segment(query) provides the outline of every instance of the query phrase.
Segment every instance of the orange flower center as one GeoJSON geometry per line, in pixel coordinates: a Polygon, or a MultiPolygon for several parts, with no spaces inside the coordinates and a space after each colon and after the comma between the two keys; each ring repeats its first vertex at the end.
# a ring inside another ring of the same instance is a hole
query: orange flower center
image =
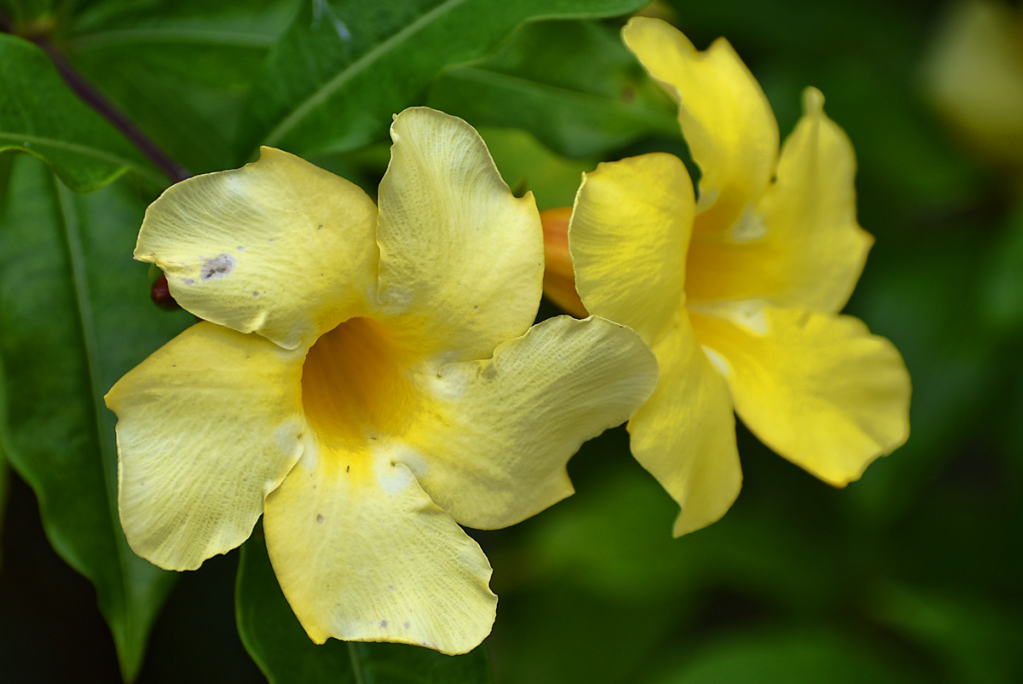
{"type": "Polygon", "coordinates": [[[303,370],[302,395],[307,418],[322,444],[350,449],[385,436],[399,435],[407,430],[416,412],[417,398],[408,375],[410,355],[391,340],[385,327],[371,319],[358,317],[346,321],[319,338],[308,353],[303,370]]]}

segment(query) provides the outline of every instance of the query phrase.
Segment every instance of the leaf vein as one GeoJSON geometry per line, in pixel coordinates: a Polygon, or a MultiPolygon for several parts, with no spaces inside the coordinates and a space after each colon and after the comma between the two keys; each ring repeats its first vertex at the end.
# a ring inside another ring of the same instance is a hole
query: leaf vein
{"type": "Polygon", "coordinates": [[[447,0],[377,45],[355,61],[322,86],[287,116],[265,138],[265,145],[274,146],[285,136],[311,111],[321,104],[337,90],[380,58],[396,45],[406,40],[427,26],[437,18],[465,3],[468,0],[447,0]]]}

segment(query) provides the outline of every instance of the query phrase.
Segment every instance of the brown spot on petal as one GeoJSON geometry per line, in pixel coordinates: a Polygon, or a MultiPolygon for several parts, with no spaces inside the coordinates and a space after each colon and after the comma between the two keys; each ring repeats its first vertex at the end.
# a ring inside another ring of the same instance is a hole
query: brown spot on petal
{"type": "Polygon", "coordinates": [[[204,282],[210,280],[224,277],[230,274],[235,269],[237,262],[235,258],[229,254],[222,254],[217,257],[206,260],[200,271],[200,277],[204,282]]]}

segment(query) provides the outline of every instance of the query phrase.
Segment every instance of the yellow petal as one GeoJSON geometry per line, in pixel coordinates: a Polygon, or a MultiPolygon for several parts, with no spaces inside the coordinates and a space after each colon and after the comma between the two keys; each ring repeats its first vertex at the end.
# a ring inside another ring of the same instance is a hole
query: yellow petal
{"type": "Polygon", "coordinates": [[[321,644],[329,637],[358,641],[387,641],[420,645],[450,654],[465,653],[479,644],[488,634],[494,621],[497,597],[487,587],[492,570],[480,547],[427,497],[405,465],[394,464],[386,451],[340,452],[309,440],[304,457],[280,487],[267,498],[264,525],[268,553],[285,596],[311,639],[321,644]]]}
{"type": "Polygon", "coordinates": [[[259,160],[240,169],[203,175],[175,184],[148,208],[136,247],[135,259],[156,264],[165,271],[171,292],[177,302],[201,318],[247,333],[255,332],[288,349],[310,345],[319,334],[364,311],[376,275],[375,206],[360,188],[291,154],[264,147],[259,160]]]}
{"type": "Polygon", "coordinates": [[[246,335],[209,323],[199,323],[180,334],[116,383],[106,397],[107,406],[116,413],[119,462],[119,506],[121,522],[130,545],[137,554],[166,569],[195,569],[207,558],[231,550],[247,539],[263,508],[264,497],[279,485],[302,453],[301,437],[305,428],[300,389],[302,353],[286,351],[258,336],[246,335]]]}
{"type": "Polygon", "coordinates": [[[870,334],[863,322],[848,316],[829,316],[811,312],[766,307],[736,317],[734,311],[720,310],[719,316],[692,315],[698,341],[720,354],[738,414],[754,434],[776,452],[833,485],[842,486],[859,478],[870,462],[902,445],[907,440],[910,379],[900,354],[888,340],[870,334]]]}
{"type": "Polygon", "coordinates": [[[577,196],[569,230],[569,244],[576,271],[576,285],[587,311],[631,327],[650,345],[671,325],[685,298],[685,262],[694,213],[693,189],[690,177],[680,159],[668,154],[649,154],[600,165],[594,172],[586,174],[577,196]]]}
{"type": "Polygon", "coordinates": [[[674,526],[675,537],[709,526],[724,515],[738,496],[742,479],[736,444],[734,415],[728,387],[694,337],[691,325],[684,311],[653,349],[660,367],[659,384],[654,394],[629,423],[632,451],[638,462],[651,473],[683,509],[674,526]]]}
{"type": "Polygon", "coordinates": [[[650,74],[680,103],[679,120],[692,155],[701,170],[698,230],[725,230],[742,214],[747,203],[758,198],[767,185],[775,169],[779,139],[777,124],[769,104],[758,83],[726,40],[718,38],[707,51],[699,52],[681,32],[661,20],[635,17],[623,29],[624,41],[650,74]]]}
{"type": "Polygon", "coordinates": [[[811,87],[804,94],[805,113],[783,146],[776,179],[757,204],[751,205],[727,232],[702,232],[695,235],[689,252],[686,290],[690,300],[745,299],[755,297],[784,308],[803,308],[826,313],[836,313],[844,307],[859,277],[873,239],[857,224],[854,182],[856,161],[852,145],[843,131],[823,113],[823,95],[811,87]]]}
{"type": "Polygon", "coordinates": [[[432,417],[406,438],[408,448],[396,452],[394,458],[409,467],[433,499],[460,524],[489,530],[511,525],[535,514],[574,492],[564,466],[583,442],[628,419],[653,391],[657,380],[656,360],[637,334],[624,327],[595,317],[580,321],[562,315],[534,326],[525,336],[499,345],[492,360],[449,364],[423,379],[432,404],[426,412],[432,417]]]}
{"type": "Polygon", "coordinates": [[[427,355],[446,353],[454,360],[489,358],[498,343],[519,336],[529,328],[537,312],[541,293],[544,256],[541,223],[531,194],[516,199],[498,173],[482,139],[471,126],[459,119],[428,108],[411,108],[398,115],[392,125],[392,157],[379,191],[380,214],[377,237],[380,248],[379,300],[393,327],[405,327],[427,355]]]}
{"type": "Polygon", "coordinates": [[[928,93],[940,111],[965,137],[968,143],[992,160],[1017,165],[1023,163],[1023,49],[1023,13],[1006,3],[973,0],[957,3],[944,22],[930,51],[924,75],[928,93]]]}
{"type": "Polygon", "coordinates": [[[568,246],[568,226],[572,211],[572,207],[561,207],[543,211],[540,215],[543,228],[545,257],[545,267],[543,279],[543,292],[552,301],[563,310],[579,318],[584,318],[588,315],[575,288],[575,277],[568,246]]]}

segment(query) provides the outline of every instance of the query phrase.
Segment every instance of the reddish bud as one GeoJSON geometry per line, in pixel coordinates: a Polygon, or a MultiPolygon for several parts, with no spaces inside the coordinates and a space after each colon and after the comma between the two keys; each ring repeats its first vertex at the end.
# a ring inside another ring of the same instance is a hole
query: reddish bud
{"type": "Polygon", "coordinates": [[[179,304],[175,301],[170,292],[168,283],[165,275],[162,272],[159,277],[153,282],[151,289],[151,299],[159,308],[169,311],[177,310],[181,308],[179,304]]]}

